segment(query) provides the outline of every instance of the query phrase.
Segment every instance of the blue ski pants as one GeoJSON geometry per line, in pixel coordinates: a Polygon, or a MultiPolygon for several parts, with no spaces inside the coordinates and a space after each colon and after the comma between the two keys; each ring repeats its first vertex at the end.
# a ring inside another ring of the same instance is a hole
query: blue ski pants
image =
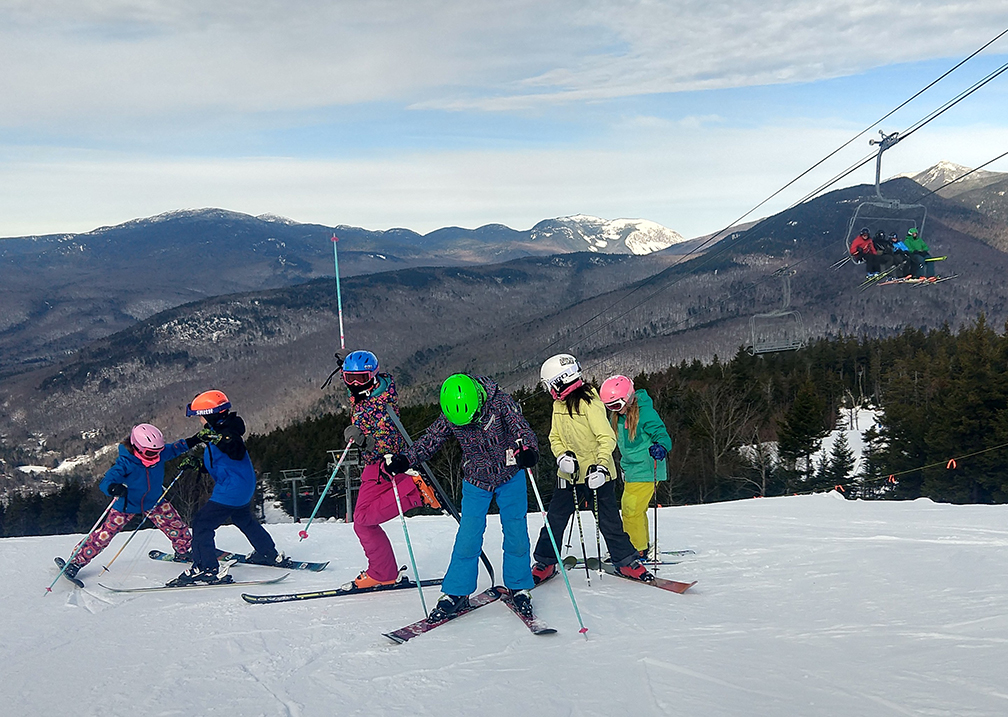
{"type": "Polygon", "coordinates": [[[492,491],[486,491],[467,482],[462,483],[461,517],[449,567],[442,583],[442,592],[449,595],[467,595],[476,590],[480,557],[486,525],[486,516],[492,499],[496,499],[503,533],[503,585],[511,590],[530,589],[534,586],[530,563],[530,544],[527,521],[528,503],[524,469],[520,470],[507,482],[492,491]]]}
{"type": "Polygon", "coordinates": [[[251,511],[251,503],[241,506],[228,506],[210,500],[194,516],[192,524],[193,537],[191,551],[194,566],[203,569],[217,569],[219,565],[215,543],[215,530],[230,520],[247,538],[255,550],[269,558],[273,557],[278,553],[271,537],[254,516],[251,511]]]}

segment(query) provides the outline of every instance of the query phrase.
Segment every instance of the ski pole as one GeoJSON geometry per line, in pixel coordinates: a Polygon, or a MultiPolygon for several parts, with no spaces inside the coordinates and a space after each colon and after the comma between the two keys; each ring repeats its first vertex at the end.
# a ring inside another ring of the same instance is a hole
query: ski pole
{"type": "Polygon", "coordinates": [[[654,459],[653,478],[653,489],[655,505],[653,518],[654,526],[654,570],[658,571],[659,559],[658,530],[657,511],[658,506],[657,481],[657,459],[654,459]]]}
{"type": "Polygon", "coordinates": [[[331,241],[333,242],[334,254],[335,275],[336,289],[338,305],[338,311],[340,335],[340,341],[341,349],[346,349],[345,344],[343,318],[340,285],[340,278],[338,266],[338,256],[337,245],[339,240],[334,232],[331,241]]]}
{"type": "Polygon", "coordinates": [[[600,543],[600,534],[601,530],[599,520],[598,498],[597,489],[593,491],[593,514],[595,522],[596,534],[596,541],[599,579],[601,579],[603,573],[600,543]]]}
{"type": "MultiPolygon", "coordinates": [[[[457,521],[461,521],[460,513],[455,507],[446,492],[437,479],[427,462],[423,461],[420,466],[429,481],[439,495],[442,505],[457,521]]],[[[397,430],[409,446],[413,446],[413,441],[400,420],[391,403],[386,405],[386,413],[395,426],[397,430]]],[[[481,550],[480,560],[488,573],[491,585],[496,585],[495,574],[493,566],[485,552],[481,550]]]]}
{"type": "Polygon", "coordinates": [[[160,505],[169,491],[181,476],[184,469],[181,469],[173,480],[163,492],[152,508],[146,513],[140,523],[108,564],[104,566],[99,578],[107,571],[129,544],[146,522],[155,509],[160,505]]]}
{"type": "Polygon", "coordinates": [[[308,530],[317,513],[321,506],[322,502],[338,473],[339,469],[346,457],[354,441],[350,440],[344,449],[332,472],[331,476],[324,488],[312,512],[308,523],[304,529],[299,532],[299,541],[308,538],[308,530]]]}
{"type": "Polygon", "coordinates": [[[557,567],[560,571],[564,579],[569,596],[576,616],[580,626],[579,633],[584,634],[587,640],[588,628],[584,625],[565,567],[563,566],[562,559],[558,545],[547,517],[547,513],[534,477],[530,468],[525,469],[528,478],[533,488],[543,521],[551,542],[557,561],[557,567]]]}
{"type": "Polygon", "coordinates": [[[580,507],[577,492],[577,484],[572,484],[572,492],[574,500],[574,509],[579,533],[580,541],[588,586],[590,586],[590,571],[587,562],[586,550],[584,541],[582,523],[580,513],[580,507]]]}
{"type": "Polygon", "coordinates": [[[50,593],[58,580],[64,573],[67,567],[73,560],[85,542],[91,535],[102,523],[112,509],[114,504],[119,498],[118,496],[112,498],[108,506],[99,518],[94,525],[76,546],[72,552],[57,576],[51,584],[46,590],[46,594],[50,593]]]}
{"type": "Polygon", "coordinates": [[[401,503],[396,481],[396,477],[392,475],[391,479],[394,495],[398,510],[411,563],[425,618],[429,616],[425,601],[420,577],[418,572],[414,554],[409,535],[403,509],[401,503]]]}

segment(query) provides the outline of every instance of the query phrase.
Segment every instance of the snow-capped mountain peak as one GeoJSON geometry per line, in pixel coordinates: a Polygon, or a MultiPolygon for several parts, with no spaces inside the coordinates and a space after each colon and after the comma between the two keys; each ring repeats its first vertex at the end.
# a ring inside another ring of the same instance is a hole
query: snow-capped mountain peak
{"type": "Polygon", "coordinates": [[[661,250],[686,240],[680,234],[655,222],[642,219],[619,219],[609,220],[589,215],[577,214],[541,222],[531,229],[531,239],[555,239],[560,235],[576,243],[583,243],[583,248],[589,251],[612,253],[628,253],[643,255],[661,250]]]}

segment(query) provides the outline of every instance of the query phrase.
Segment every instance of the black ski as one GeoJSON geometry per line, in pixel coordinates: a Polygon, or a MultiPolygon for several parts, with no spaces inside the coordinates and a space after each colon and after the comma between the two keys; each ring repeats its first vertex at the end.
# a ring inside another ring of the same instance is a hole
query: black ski
{"type": "Polygon", "coordinates": [[[75,577],[69,577],[63,569],[66,563],[60,556],[53,559],[62,572],[62,576],[79,588],[83,588],[86,586],[82,581],[75,577]]]}
{"type": "Polygon", "coordinates": [[[502,596],[498,588],[492,587],[480,593],[470,596],[467,606],[458,610],[442,620],[431,623],[426,618],[392,632],[382,634],[398,644],[404,643],[412,638],[430,631],[444,624],[484,606],[496,601],[502,596]]]}
{"type": "Polygon", "coordinates": [[[99,583],[100,586],[113,592],[122,593],[131,593],[165,591],[222,587],[244,586],[273,584],[284,580],[290,573],[286,573],[278,577],[265,580],[241,581],[225,581],[210,583],[195,583],[186,585],[172,586],[167,585],[131,588],[116,588],[99,583]]]}
{"type": "MultiPolygon", "coordinates": [[[[379,585],[368,588],[355,588],[347,589],[341,588],[307,592],[271,595],[252,595],[243,593],[241,597],[250,604],[262,604],[305,600],[392,591],[406,589],[416,589],[417,585],[414,581],[407,579],[391,585],[379,585]]],[[[441,585],[442,579],[438,579],[421,580],[421,587],[441,585]]]]}
{"type": "MultiPolygon", "coordinates": [[[[290,570],[307,570],[317,572],[324,570],[329,562],[313,562],[295,561],[286,557],[283,562],[266,564],[253,562],[249,562],[247,555],[225,551],[217,549],[218,561],[232,561],[243,564],[256,565],[267,567],[275,567],[290,570]]],[[[177,560],[174,553],[168,553],[158,550],[151,550],[148,555],[152,560],[186,563],[190,564],[191,560],[177,560]]]]}

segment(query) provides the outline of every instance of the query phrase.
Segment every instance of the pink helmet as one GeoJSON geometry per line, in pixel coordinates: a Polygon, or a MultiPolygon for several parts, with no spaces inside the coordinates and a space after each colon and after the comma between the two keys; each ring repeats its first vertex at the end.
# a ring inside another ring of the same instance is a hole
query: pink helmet
{"type": "Polygon", "coordinates": [[[158,462],[160,454],[164,447],[164,436],[158,428],[150,424],[137,424],[130,433],[130,442],[134,448],[134,452],[143,464],[148,467],[152,466],[158,462]]]}
{"type": "Polygon", "coordinates": [[[602,384],[599,391],[602,402],[609,410],[617,411],[622,411],[625,406],[633,401],[634,393],[634,387],[631,379],[622,375],[615,375],[605,380],[602,384]]]}

